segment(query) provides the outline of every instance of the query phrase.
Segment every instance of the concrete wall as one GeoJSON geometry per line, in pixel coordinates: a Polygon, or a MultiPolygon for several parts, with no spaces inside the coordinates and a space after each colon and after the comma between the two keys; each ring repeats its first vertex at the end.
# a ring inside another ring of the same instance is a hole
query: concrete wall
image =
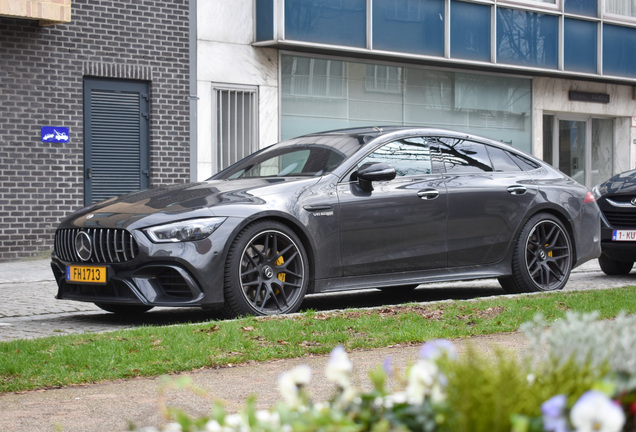
{"type": "Polygon", "coordinates": [[[197,78],[198,92],[198,136],[197,177],[201,180],[213,175],[215,164],[212,148],[216,144],[212,135],[213,99],[213,84],[254,86],[258,88],[259,101],[258,144],[260,148],[278,141],[279,137],[278,51],[274,49],[251,47],[254,38],[253,0],[235,0],[224,2],[209,0],[198,0],[197,20],[198,36],[197,58],[198,58],[197,78]]]}

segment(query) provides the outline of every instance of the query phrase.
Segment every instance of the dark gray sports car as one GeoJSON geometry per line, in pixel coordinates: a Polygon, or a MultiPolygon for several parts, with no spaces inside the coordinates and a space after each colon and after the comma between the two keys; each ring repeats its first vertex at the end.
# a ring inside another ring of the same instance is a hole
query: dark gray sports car
{"type": "Polygon", "coordinates": [[[105,310],[120,313],[143,312],[155,306],[193,306],[220,309],[226,316],[279,314],[296,311],[307,293],[374,288],[399,291],[429,282],[497,277],[507,292],[549,291],[564,288],[573,267],[600,255],[599,209],[591,192],[543,162],[502,143],[451,131],[422,128],[387,127],[351,129],[308,135],[278,143],[249,156],[206,181],[138,192],[86,207],[64,220],[56,231],[52,266],[59,288],[57,298],[93,302],[105,310]]]}

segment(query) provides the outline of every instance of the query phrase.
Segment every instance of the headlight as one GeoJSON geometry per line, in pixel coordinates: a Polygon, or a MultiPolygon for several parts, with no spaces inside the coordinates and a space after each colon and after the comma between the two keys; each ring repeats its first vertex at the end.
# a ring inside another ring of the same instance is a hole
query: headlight
{"type": "Polygon", "coordinates": [[[226,218],[220,217],[191,219],[163,225],[156,226],[144,229],[144,231],[153,242],[158,243],[194,241],[204,239],[210,235],[224,222],[226,218]]]}

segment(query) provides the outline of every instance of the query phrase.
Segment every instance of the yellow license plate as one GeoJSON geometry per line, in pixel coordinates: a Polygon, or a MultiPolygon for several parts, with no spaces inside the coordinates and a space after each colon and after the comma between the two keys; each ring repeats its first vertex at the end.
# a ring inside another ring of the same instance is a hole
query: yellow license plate
{"type": "Polygon", "coordinates": [[[103,284],[107,283],[107,268],[103,266],[67,266],[66,270],[66,279],[68,282],[83,283],[99,283],[103,284]]]}

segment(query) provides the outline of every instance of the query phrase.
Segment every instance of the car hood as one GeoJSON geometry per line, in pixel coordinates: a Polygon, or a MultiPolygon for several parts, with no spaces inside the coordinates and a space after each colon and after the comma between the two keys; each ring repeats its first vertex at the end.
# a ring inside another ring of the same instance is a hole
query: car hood
{"type": "Polygon", "coordinates": [[[636,169],[618,174],[598,186],[598,190],[602,196],[611,195],[621,195],[636,194],[636,169]]]}
{"type": "Polygon", "coordinates": [[[226,216],[244,213],[246,216],[250,211],[240,211],[236,207],[267,205],[267,197],[274,195],[290,197],[295,196],[294,190],[302,189],[308,185],[316,183],[318,179],[280,178],[265,178],[261,179],[211,180],[206,182],[182,184],[145,190],[113,198],[84,208],[69,216],[61,225],[93,227],[126,228],[133,224],[148,226],[186,218],[207,217],[217,215],[226,216]]]}

